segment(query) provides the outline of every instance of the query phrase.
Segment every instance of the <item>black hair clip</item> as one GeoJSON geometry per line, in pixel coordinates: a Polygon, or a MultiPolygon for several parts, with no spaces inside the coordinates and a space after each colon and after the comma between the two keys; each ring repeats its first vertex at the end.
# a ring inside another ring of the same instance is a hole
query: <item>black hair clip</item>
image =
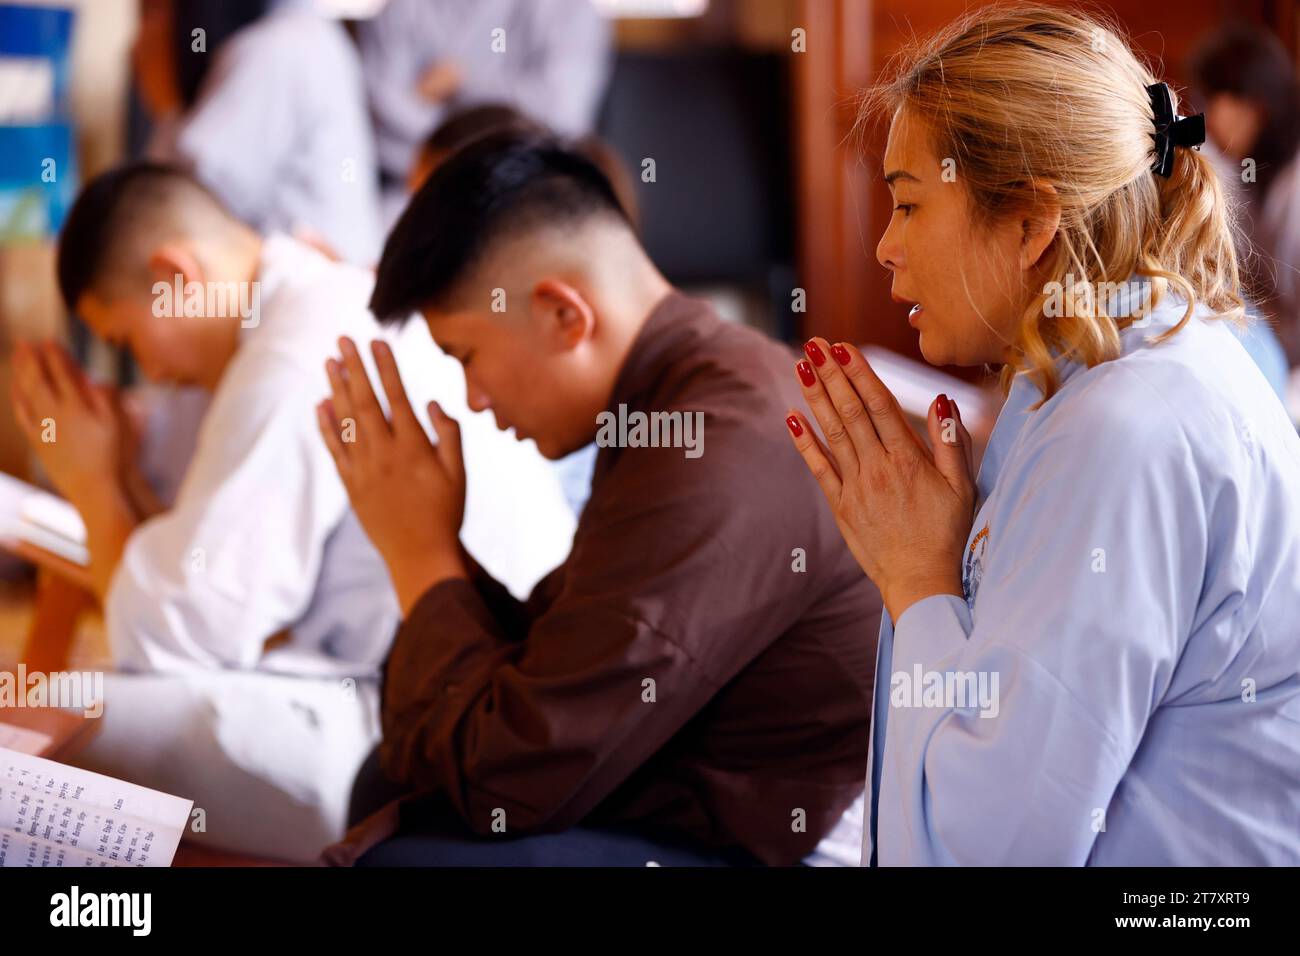
{"type": "Polygon", "coordinates": [[[1166,83],[1160,82],[1146,87],[1154,115],[1156,160],[1151,170],[1162,177],[1169,178],[1173,169],[1175,147],[1197,147],[1205,142],[1206,134],[1204,113],[1183,117],[1174,112],[1172,95],[1166,83]]]}

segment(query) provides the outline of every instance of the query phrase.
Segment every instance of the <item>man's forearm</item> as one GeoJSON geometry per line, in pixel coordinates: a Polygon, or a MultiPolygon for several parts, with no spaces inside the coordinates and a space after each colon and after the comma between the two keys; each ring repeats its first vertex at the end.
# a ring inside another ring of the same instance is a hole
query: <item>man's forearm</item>
{"type": "Polygon", "coordinates": [[[443,549],[429,554],[387,561],[390,575],[397,596],[403,620],[407,618],[418,601],[430,588],[443,581],[453,579],[467,579],[471,576],[462,556],[462,550],[458,547],[454,549],[443,549]]]}
{"type": "Polygon", "coordinates": [[[80,513],[87,529],[87,547],[90,557],[90,570],[94,591],[101,603],[105,600],[111,580],[130,536],[139,522],[134,506],[122,487],[117,482],[103,482],[78,494],[72,501],[80,513]]]}

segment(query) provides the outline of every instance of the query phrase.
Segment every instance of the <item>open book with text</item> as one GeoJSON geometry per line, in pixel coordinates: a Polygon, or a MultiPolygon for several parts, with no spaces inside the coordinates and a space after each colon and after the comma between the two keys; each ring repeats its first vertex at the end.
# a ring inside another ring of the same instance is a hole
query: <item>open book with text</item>
{"type": "Polygon", "coordinates": [[[170,866],[185,830],[194,802],[15,750],[0,747],[0,867],[103,867],[170,866]]]}

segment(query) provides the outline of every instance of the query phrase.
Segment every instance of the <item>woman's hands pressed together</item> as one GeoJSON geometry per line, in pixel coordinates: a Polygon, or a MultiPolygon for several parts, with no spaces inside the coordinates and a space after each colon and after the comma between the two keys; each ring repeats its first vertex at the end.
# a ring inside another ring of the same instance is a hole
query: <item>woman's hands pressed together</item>
{"type": "Polygon", "coordinates": [[[926,419],[933,453],[912,430],[899,404],[856,347],[813,338],[804,347],[809,360],[797,363],[796,372],[806,399],[826,438],[823,445],[802,413],[792,411],[786,423],[798,451],[822,489],[853,556],[880,590],[889,614],[895,622],[915,602],[936,594],[962,595],[960,561],[971,526],[976,495],[971,438],[960,419],[960,411],[942,394],[932,404],[926,419]]]}

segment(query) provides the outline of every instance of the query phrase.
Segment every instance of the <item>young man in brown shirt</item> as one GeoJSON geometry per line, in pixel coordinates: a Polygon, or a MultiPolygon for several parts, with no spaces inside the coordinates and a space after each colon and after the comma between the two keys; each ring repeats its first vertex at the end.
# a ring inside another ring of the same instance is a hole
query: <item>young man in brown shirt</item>
{"type": "Polygon", "coordinates": [[[602,174],[587,160],[544,138],[504,135],[483,140],[447,161],[417,194],[387,242],[371,306],[379,317],[394,320],[420,310],[437,344],[465,365],[469,404],[556,460],[596,440],[599,447],[590,494],[567,560],[520,603],[482,573],[457,540],[466,487],[455,423],[433,407],[436,446],[417,426],[390,358],[380,345],[374,351],[392,414],[386,417],[362,372],[355,344],[342,339],[341,358],[328,364],[333,396],[320,406],[321,428],[360,519],[388,566],[405,617],[384,670],[380,764],[389,778],[412,794],[400,833],[366,855],[369,863],[644,862],[648,861],[797,863],[813,851],[863,789],[880,599],[847,550],[808,470],[791,450],[779,422],[798,396],[790,351],[755,331],[721,321],[706,304],[676,292],[649,261],[602,174]]]}

